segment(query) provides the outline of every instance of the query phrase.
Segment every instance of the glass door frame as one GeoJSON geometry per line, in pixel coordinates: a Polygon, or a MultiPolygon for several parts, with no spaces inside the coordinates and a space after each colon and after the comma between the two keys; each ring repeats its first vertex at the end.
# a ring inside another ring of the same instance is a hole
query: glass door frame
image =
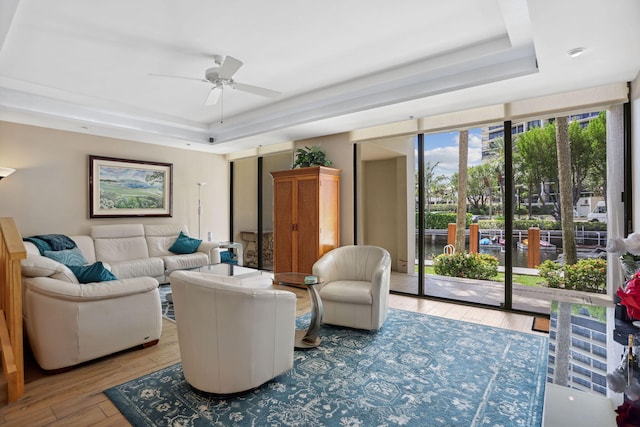
{"type": "MultiPolygon", "coordinates": [[[[418,196],[417,252],[418,258],[418,286],[417,297],[430,297],[425,292],[425,271],[424,264],[426,257],[424,246],[425,240],[425,178],[424,133],[417,134],[418,196]]],[[[504,184],[505,188],[505,202],[503,207],[505,220],[505,236],[509,236],[509,241],[513,233],[513,204],[514,198],[513,153],[513,143],[512,132],[510,131],[504,134],[505,168],[504,184]]],[[[499,307],[509,311],[513,311],[513,256],[511,251],[505,251],[505,261],[504,298],[499,307]]],[[[513,123],[509,120],[503,122],[504,129],[511,129],[513,123]]],[[[483,306],[496,307],[491,305],[476,303],[483,306]]]]}

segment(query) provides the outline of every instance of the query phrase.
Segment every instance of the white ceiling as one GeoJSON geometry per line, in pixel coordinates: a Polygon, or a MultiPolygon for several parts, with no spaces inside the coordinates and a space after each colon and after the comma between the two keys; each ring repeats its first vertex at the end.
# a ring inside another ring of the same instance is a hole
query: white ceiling
{"type": "Polygon", "coordinates": [[[632,80],[640,69],[640,2],[636,0],[401,0],[327,0],[321,3],[296,0],[257,1],[201,0],[1,0],[0,5],[0,120],[5,120],[223,154],[258,146],[324,135],[408,119],[632,80]],[[202,81],[152,76],[156,73],[203,79],[205,69],[214,66],[213,54],[236,57],[245,63],[233,77],[237,81],[282,92],[282,98],[274,100],[230,89],[224,91],[223,106],[203,106],[211,85],[202,81]],[[575,47],[587,48],[582,56],[570,58],[566,52],[575,47]]]}

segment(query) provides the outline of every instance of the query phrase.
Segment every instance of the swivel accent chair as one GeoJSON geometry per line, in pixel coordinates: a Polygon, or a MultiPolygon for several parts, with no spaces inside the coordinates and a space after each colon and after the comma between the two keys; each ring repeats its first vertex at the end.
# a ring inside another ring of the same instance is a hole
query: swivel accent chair
{"type": "Polygon", "coordinates": [[[222,283],[212,274],[189,271],[176,271],[170,276],[180,352],[185,378],[189,384],[197,390],[220,395],[233,395],[254,389],[292,368],[293,362],[296,304],[296,296],[292,292],[272,289],[254,288],[222,283]]]}
{"type": "Polygon", "coordinates": [[[319,289],[319,293],[323,306],[323,323],[350,327],[358,329],[377,330],[381,327],[386,319],[388,308],[388,299],[390,282],[391,260],[388,251],[382,248],[374,246],[358,246],[340,247],[332,250],[320,258],[313,266],[313,274],[322,278],[324,282],[319,289]]]}

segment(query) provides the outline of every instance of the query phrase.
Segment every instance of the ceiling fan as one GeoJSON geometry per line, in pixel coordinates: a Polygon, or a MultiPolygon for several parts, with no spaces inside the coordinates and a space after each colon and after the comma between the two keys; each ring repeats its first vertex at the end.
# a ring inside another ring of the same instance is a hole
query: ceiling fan
{"type": "Polygon", "coordinates": [[[239,69],[243,65],[242,61],[230,56],[223,57],[219,55],[213,55],[216,66],[209,68],[205,71],[205,79],[199,78],[160,74],[150,73],[153,76],[157,76],[201,81],[213,85],[205,101],[205,105],[215,105],[226,87],[269,98],[277,98],[281,96],[280,92],[275,91],[255,86],[237,82],[232,77],[239,69]]]}

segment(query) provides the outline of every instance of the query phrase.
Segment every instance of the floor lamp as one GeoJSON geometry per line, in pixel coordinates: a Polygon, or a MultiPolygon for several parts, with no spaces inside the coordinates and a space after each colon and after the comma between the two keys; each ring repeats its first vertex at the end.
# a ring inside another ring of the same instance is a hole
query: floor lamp
{"type": "Polygon", "coordinates": [[[201,218],[202,214],[201,195],[201,190],[202,186],[206,185],[206,182],[199,182],[198,184],[197,182],[198,188],[198,238],[201,239],[201,218]]]}

